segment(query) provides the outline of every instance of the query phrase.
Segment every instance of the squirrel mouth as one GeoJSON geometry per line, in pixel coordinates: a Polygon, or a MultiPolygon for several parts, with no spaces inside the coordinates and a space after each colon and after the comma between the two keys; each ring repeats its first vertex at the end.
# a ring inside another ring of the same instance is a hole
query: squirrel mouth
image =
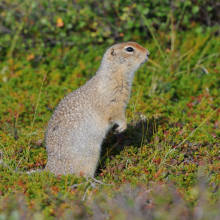
{"type": "Polygon", "coordinates": [[[149,57],[147,57],[140,65],[140,66],[144,64],[144,63],[148,61],[149,57]]]}

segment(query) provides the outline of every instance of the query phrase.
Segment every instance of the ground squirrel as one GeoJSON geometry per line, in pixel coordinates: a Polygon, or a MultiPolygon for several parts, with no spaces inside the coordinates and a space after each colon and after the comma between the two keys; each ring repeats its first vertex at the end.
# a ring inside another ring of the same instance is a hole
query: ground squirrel
{"type": "Polygon", "coordinates": [[[149,51],[138,44],[134,42],[126,42],[111,46],[105,53],[101,61],[101,65],[95,75],[84,85],[78,89],[72,92],[62,99],[53,114],[49,122],[46,137],[46,146],[48,157],[48,161],[45,169],[57,174],[81,174],[92,177],[94,175],[99,158],[102,143],[107,133],[113,124],[118,124],[117,132],[123,132],[127,127],[125,115],[125,109],[130,97],[133,77],[136,70],[144,63],[148,60],[149,51]]]}

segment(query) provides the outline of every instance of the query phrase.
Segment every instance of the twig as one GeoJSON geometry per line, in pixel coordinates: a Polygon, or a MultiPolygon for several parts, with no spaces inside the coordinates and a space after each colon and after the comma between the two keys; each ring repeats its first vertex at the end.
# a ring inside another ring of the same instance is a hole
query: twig
{"type": "Polygon", "coordinates": [[[75,188],[83,184],[85,184],[85,182],[77,184],[73,184],[70,188],[75,188]]]}
{"type": "Polygon", "coordinates": [[[104,185],[114,185],[112,184],[106,184],[102,182],[101,181],[94,178],[91,179],[98,183],[104,185]]]}
{"type": "Polygon", "coordinates": [[[86,189],[85,193],[82,199],[82,201],[84,201],[86,197],[87,192],[90,186],[89,185],[86,189]]]}
{"type": "Polygon", "coordinates": [[[175,167],[164,162],[161,162],[166,165],[174,168],[175,167]]]}
{"type": "Polygon", "coordinates": [[[96,183],[94,183],[90,182],[90,183],[93,188],[92,187],[92,192],[90,194],[88,198],[88,201],[90,199],[93,193],[95,186],[96,188],[96,183]]]}

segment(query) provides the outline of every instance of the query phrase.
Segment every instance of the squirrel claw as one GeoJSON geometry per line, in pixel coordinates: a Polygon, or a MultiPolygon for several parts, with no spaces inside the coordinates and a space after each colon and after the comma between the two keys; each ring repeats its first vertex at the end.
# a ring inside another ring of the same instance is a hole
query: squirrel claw
{"type": "Polygon", "coordinates": [[[120,133],[126,130],[127,128],[127,124],[123,125],[120,125],[116,130],[116,132],[120,133]]]}

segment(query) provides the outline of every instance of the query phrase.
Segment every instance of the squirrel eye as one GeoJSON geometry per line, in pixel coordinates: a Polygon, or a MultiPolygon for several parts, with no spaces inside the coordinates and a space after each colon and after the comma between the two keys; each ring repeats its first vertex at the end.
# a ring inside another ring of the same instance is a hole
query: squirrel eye
{"type": "Polygon", "coordinates": [[[133,52],[135,50],[131,47],[128,47],[124,49],[128,52],[133,52]]]}

